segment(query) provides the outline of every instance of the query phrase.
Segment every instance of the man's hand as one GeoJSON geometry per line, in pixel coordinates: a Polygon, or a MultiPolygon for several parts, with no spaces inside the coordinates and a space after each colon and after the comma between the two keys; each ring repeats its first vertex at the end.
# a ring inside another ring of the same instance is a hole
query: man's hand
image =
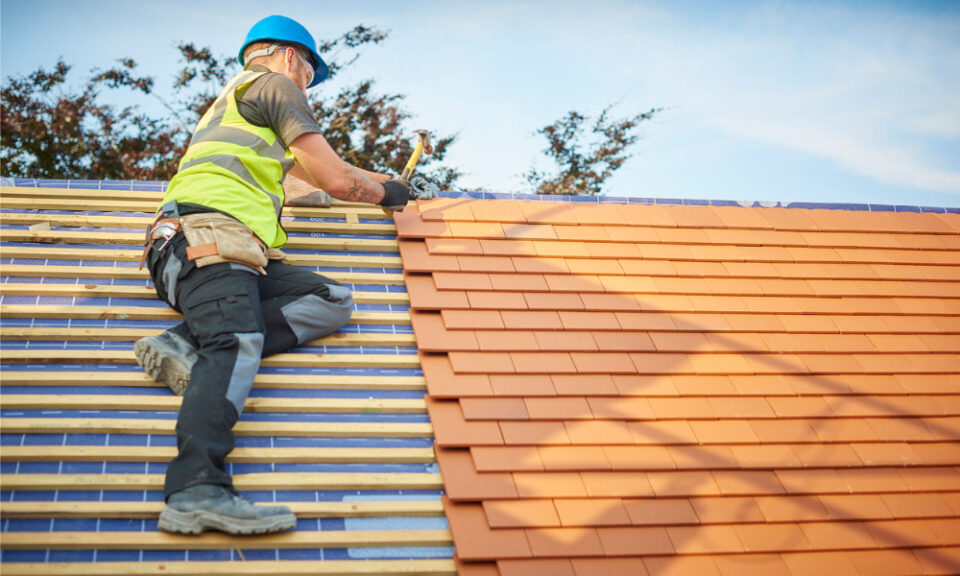
{"type": "Polygon", "coordinates": [[[398,178],[394,178],[383,182],[383,187],[385,192],[383,200],[378,204],[389,210],[396,211],[402,211],[407,204],[409,200],[412,189],[409,183],[405,180],[398,178]]]}

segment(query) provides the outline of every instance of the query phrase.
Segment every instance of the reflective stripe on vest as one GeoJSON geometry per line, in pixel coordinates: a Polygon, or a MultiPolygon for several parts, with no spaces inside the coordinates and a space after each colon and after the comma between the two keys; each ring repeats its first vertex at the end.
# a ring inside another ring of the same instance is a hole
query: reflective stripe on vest
{"type": "Polygon", "coordinates": [[[270,128],[255,126],[242,117],[237,107],[236,92],[248,87],[266,72],[244,71],[232,78],[198,123],[186,152],[180,163],[178,173],[171,181],[161,205],[173,200],[202,205],[231,215],[250,227],[267,246],[276,247],[283,245],[286,240],[286,234],[279,222],[284,197],[281,183],[284,175],[294,164],[293,157],[270,128]]]}

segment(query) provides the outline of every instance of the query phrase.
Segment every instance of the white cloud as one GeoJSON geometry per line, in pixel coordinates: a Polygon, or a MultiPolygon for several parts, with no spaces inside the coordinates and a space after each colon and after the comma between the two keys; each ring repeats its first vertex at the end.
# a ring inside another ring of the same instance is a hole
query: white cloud
{"type": "Polygon", "coordinates": [[[942,158],[942,141],[960,138],[960,47],[957,42],[958,25],[923,16],[775,4],[764,8],[754,21],[765,29],[761,33],[748,24],[739,37],[718,34],[699,45],[703,65],[695,67],[696,76],[685,79],[694,92],[705,96],[696,101],[702,122],[731,134],[828,159],[845,169],[884,184],[960,195],[960,165],[955,158],[942,158]],[[835,35],[834,30],[848,30],[846,35],[835,35]]]}

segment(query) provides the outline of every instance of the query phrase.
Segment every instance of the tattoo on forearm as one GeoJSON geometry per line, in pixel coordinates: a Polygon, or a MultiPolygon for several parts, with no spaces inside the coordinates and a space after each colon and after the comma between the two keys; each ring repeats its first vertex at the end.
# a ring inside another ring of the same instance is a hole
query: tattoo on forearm
{"type": "Polygon", "coordinates": [[[353,167],[349,168],[352,180],[347,191],[347,197],[341,199],[354,202],[377,203],[383,198],[383,194],[382,187],[377,183],[363,176],[358,176],[353,167]]]}

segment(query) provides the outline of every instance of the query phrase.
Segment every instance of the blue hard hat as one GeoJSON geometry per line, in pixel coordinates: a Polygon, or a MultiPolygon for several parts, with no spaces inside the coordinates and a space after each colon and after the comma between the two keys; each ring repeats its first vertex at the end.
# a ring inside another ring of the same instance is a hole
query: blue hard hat
{"type": "Polygon", "coordinates": [[[255,42],[268,41],[274,41],[280,43],[292,43],[301,46],[308,51],[311,56],[314,69],[314,78],[308,88],[317,85],[327,77],[329,69],[317,50],[315,41],[307,29],[293,19],[279,15],[271,15],[254,24],[248,33],[244,42],[239,52],[238,59],[241,65],[244,65],[243,54],[247,46],[255,42]]]}

